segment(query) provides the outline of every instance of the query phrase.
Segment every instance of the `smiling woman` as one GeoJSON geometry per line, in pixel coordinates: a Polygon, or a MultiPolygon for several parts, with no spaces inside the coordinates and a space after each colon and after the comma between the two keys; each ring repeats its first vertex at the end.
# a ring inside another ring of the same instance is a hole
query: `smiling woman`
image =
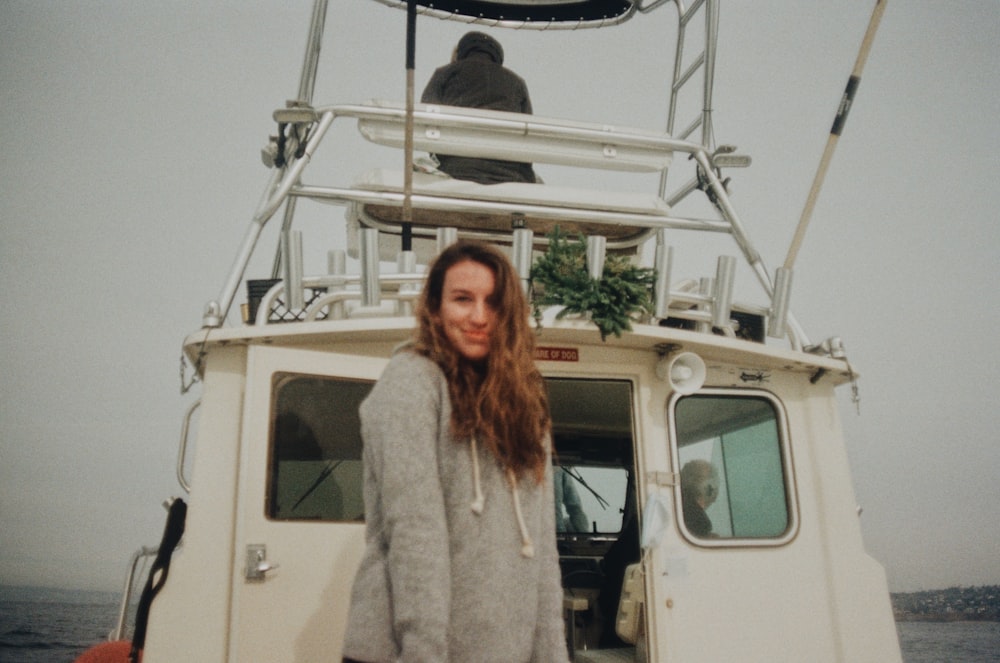
{"type": "Polygon", "coordinates": [[[445,249],[430,268],[417,312],[417,341],[397,352],[360,408],[363,447],[366,548],[354,585],[343,653],[346,661],[419,660],[481,660],[485,651],[493,661],[567,661],[551,476],[551,427],[544,384],[534,361],[527,302],[514,267],[497,248],[481,243],[460,242],[445,249]]]}
{"type": "Polygon", "coordinates": [[[492,271],[484,265],[470,260],[456,264],[448,270],[445,276],[441,306],[439,313],[445,333],[460,355],[469,361],[480,361],[486,358],[490,349],[491,334],[496,325],[496,312],[494,308],[494,294],[495,278],[492,271]]]}

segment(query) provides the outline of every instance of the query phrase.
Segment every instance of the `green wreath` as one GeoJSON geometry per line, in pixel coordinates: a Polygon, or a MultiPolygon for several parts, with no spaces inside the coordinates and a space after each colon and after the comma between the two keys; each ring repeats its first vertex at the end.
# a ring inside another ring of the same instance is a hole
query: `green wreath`
{"type": "Polygon", "coordinates": [[[556,317],[561,318],[569,314],[587,314],[600,331],[603,342],[610,333],[619,338],[623,331],[631,331],[631,322],[653,313],[652,290],[655,280],[654,269],[635,266],[627,256],[607,254],[602,278],[595,280],[590,277],[586,264],[586,242],[581,234],[573,242],[557,227],[547,235],[550,243],[547,251],[534,262],[531,271],[531,300],[536,320],[540,320],[542,306],[564,306],[556,317]]]}

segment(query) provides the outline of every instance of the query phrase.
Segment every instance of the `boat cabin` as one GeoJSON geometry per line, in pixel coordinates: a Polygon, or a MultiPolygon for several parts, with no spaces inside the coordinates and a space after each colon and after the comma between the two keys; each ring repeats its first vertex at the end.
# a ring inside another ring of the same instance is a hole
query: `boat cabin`
{"type": "MultiPolygon", "coordinates": [[[[671,86],[699,97],[702,111],[688,129],[675,130],[674,99],[663,131],[473,109],[382,101],[322,106],[311,101],[326,2],[316,2],[299,100],[274,112],[279,131],[268,146],[272,177],[219,296],[206,307],[202,327],[185,339],[185,387],[201,391],[185,419],[177,470],[187,514],[179,547],[141,550],[136,560],[157,558],[148,580],[136,571],[134,586],[148,585],[142,628],[143,662],[230,661],[306,662],[339,659],[352,580],[364,547],[364,513],[358,408],[396,347],[413,333],[412,309],[427,261],[458,236],[486,239],[506,248],[529,289],[533,263],[551,247],[553,229],[584,238],[587,270],[598,281],[612,257],[650,269],[650,307],[619,333],[600,333],[590,315],[548,305],[537,308],[537,361],[546,381],[552,411],[557,524],[568,653],[574,661],[699,661],[900,661],[884,571],[864,550],[835,394],[858,379],[836,338],[812,343],[790,313],[791,273],[765,267],[728,195],[723,169],[747,162],[713,143],[710,107],[719,3],[615,0],[513,2],[450,0],[413,3],[420,20],[459,18],[486,28],[612,28],[625,20],[674,11],[680,46],[671,86]],[[644,194],[522,183],[484,185],[452,179],[423,165],[422,158],[435,153],[502,158],[618,172],[661,173],[661,188],[644,194]],[[347,122],[373,143],[416,151],[414,173],[382,168],[345,183],[326,183],[308,165],[332,126],[347,122]],[[295,202],[303,199],[343,206],[346,249],[332,251],[327,269],[308,273],[302,263],[302,235],[294,225],[295,202]],[[735,256],[722,256],[709,276],[682,281],[670,272],[675,239],[729,235],[735,256]],[[267,222],[282,223],[280,257],[272,274],[247,274],[248,261],[267,222]],[[760,282],[760,301],[735,302],[733,282],[739,258],[760,282]],[[685,29],[708,36],[700,53],[683,53],[685,29]],[[712,216],[696,216],[678,211],[687,198],[699,197],[712,216]],[[685,168],[681,186],[667,192],[667,172],[685,168]]],[[[133,638],[125,604],[117,638],[133,638]]],[[[405,0],[378,0],[407,10],[405,0]]]]}

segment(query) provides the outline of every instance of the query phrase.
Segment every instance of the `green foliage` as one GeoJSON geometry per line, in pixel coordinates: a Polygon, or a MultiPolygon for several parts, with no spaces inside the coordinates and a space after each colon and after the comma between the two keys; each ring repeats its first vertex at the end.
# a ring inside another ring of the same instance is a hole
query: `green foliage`
{"type": "Polygon", "coordinates": [[[631,330],[631,322],[652,313],[652,288],[655,281],[655,270],[636,266],[626,256],[608,255],[605,261],[603,277],[597,281],[589,276],[586,265],[586,243],[582,235],[571,241],[557,228],[548,235],[550,242],[547,252],[536,260],[531,269],[531,298],[537,319],[541,307],[554,305],[566,307],[556,316],[561,318],[569,314],[587,314],[598,328],[604,341],[610,333],[620,338],[623,331],[631,330]]]}

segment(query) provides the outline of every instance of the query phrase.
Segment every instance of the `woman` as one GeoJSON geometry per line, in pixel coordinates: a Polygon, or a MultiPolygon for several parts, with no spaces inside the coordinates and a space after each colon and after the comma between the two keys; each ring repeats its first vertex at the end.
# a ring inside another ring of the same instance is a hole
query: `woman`
{"type": "Polygon", "coordinates": [[[354,583],[344,650],[345,661],[556,663],[568,661],[561,613],[562,597],[554,530],[554,508],[549,445],[550,422],[543,380],[535,367],[528,306],[515,271],[503,254],[487,244],[461,242],[446,249],[430,268],[417,310],[418,328],[415,342],[396,353],[360,409],[365,463],[366,550],[354,583]]]}

